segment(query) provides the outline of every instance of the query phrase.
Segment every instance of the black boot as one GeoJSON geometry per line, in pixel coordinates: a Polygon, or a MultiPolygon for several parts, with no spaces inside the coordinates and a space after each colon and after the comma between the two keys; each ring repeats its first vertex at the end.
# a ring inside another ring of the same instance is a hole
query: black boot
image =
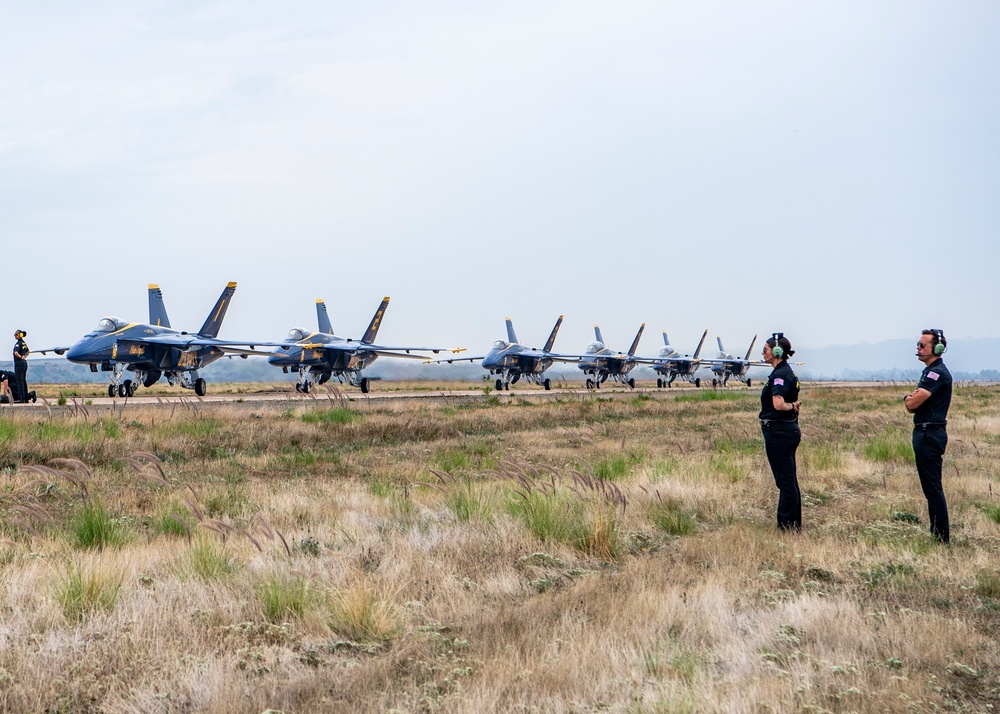
{"type": "Polygon", "coordinates": [[[30,400],[34,404],[37,400],[36,393],[34,389],[29,392],[30,400]]]}

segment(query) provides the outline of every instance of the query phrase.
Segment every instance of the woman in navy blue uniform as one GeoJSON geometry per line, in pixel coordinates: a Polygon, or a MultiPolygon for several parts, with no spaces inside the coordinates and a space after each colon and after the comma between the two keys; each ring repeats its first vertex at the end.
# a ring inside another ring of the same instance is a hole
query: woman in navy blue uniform
{"type": "Polygon", "coordinates": [[[777,527],[782,530],[800,531],[801,527],[801,496],[797,479],[795,455],[802,436],[797,422],[801,404],[799,397],[799,382],[787,361],[794,353],[789,340],[781,333],[775,333],[764,343],[763,358],[773,369],[762,390],[760,418],[765,445],[765,450],[779,493],[777,512],[777,527]]]}

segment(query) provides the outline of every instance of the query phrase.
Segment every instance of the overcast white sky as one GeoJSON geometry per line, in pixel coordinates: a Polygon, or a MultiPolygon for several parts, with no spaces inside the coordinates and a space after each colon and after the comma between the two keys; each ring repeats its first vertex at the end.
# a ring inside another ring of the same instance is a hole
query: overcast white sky
{"type": "Polygon", "coordinates": [[[1000,5],[995,2],[501,2],[199,2],[3,3],[0,8],[0,230],[5,271],[0,331],[25,327],[32,347],[71,343],[107,314],[145,322],[148,282],[161,285],[174,327],[196,330],[228,280],[240,282],[222,337],[280,340],[291,326],[315,327],[314,299],[325,298],[337,333],[359,338],[383,294],[393,296],[379,339],[386,344],[460,344],[479,354],[504,333],[503,318],[512,317],[522,342],[539,347],[559,314],[567,316],[556,348],[571,352],[583,350],[597,321],[612,348],[626,349],[641,321],[648,325],[639,353],[655,354],[665,329],[675,347],[689,353],[705,327],[741,352],[753,334],[784,330],[799,349],[917,335],[922,327],[942,326],[951,338],[1000,336],[997,239],[1000,226],[1000,5]]]}

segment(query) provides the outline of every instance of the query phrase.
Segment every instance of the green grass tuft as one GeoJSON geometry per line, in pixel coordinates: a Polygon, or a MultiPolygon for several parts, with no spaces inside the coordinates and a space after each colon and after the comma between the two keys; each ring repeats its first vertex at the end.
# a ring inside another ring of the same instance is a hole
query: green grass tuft
{"type": "Polygon", "coordinates": [[[914,454],[910,435],[895,428],[890,428],[886,433],[873,437],[866,442],[863,448],[863,454],[865,458],[874,461],[905,462],[914,462],[914,454]]]}
{"type": "Polygon", "coordinates": [[[257,585],[256,592],[265,616],[273,622],[280,622],[286,620],[289,616],[299,619],[303,617],[311,597],[308,579],[304,576],[299,574],[275,574],[266,578],[257,585]]]}
{"type": "Polygon", "coordinates": [[[77,547],[91,549],[118,548],[126,544],[130,539],[130,534],[124,522],[109,515],[103,505],[98,499],[94,498],[87,501],[71,518],[68,524],[68,535],[71,543],[77,547]]]}
{"type": "Polygon", "coordinates": [[[660,498],[657,493],[657,499],[651,501],[648,510],[649,518],[658,529],[669,534],[679,536],[692,534],[697,529],[697,522],[694,514],[684,510],[683,505],[679,500],[672,498],[660,498]]]}
{"type": "Polygon", "coordinates": [[[237,564],[228,556],[223,546],[209,537],[203,535],[197,538],[193,543],[189,552],[190,564],[193,571],[196,575],[205,580],[217,580],[236,572],[237,564]]]}
{"type": "Polygon", "coordinates": [[[73,620],[82,620],[87,615],[97,611],[111,612],[117,603],[124,580],[124,574],[99,566],[87,572],[80,563],[74,563],[56,585],[55,598],[62,608],[66,618],[73,620]]]}

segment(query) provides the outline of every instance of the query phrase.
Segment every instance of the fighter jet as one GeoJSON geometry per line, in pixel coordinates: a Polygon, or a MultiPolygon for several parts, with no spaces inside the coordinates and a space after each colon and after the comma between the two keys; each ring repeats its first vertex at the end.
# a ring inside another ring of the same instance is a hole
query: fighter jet
{"type": "Polygon", "coordinates": [[[767,363],[757,360],[749,360],[757,336],[756,334],[752,340],[744,358],[740,359],[726,352],[721,341],[721,337],[717,337],[719,352],[717,356],[717,362],[710,367],[716,376],[712,380],[715,387],[719,381],[724,387],[730,378],[734,378],[742,382],[747,386],[751,386],[751,381],[748,375],[749,367],[770,367],[767,363]]]}
{"type": "Polygon", "coordinates": [[[226,355],[238,355],[244,357],[251,355],[267,356],[268,352],[256,352],[253,347],[277,345],[272,342],[240,342],[219,340],[217,336],[236,287],[236,282],[229,282],[202,326],[195,334],[171,329],[160,288],[154,284],[149,285],[149,324],[131,323],[116,317],[106,317],[100,320],[96,328],[67,350],[66,357],[71,362],[89,364],[92,371],[110,372],[109,396],[133,396],[138,383],[149,388],[164,375],[171,386],[178,384],[185,389],[193,389],[198,396],[205,396],[207,389],[206,381],[197,374],[199,369],[226,355]],[[126,371],[134,373],[135,379],[122,379],[126,371]]]}
{"type": "Polygon", "coordinates": [[[627,354],[612,351],[606,347],[599,326],[595,325],[595,333],[596,341],[591,343],[586,349],[586,358],[580,362],[579,367],[588,377],[585,384],[589,388],[597,388],[609,378],[633,388],[635,384],[634,378],[628,377],[628,373],[637,365],[648,361],[634,356],[646,323],[642,323],[627,354]]]}
{"type": "Polygon", "coordinates": [[[296,386],[296,391],[308,393],[314,384],[324,384],[334,375],[342,383],[346,382],[361,389],[362,394],[370,391],[370,380],[360,373],[380,356],[430,361],[426,355],[414,354],[410,352],[431,352],[436,354],[445,351],[460,352],[463,348],[419,347],[402,347],[378,345],[374,343],[390,298],[385,296],[360,341],[335,335],[323,300],[316,300],[318,332],[311,332],[303,328],[291,329],[282,347],[273,351],[268,359],[270,364],[282,367],[283,371],[297,372],[299,376],[296,386]]]}
{"type": "Polygon", "coordinates": [[[551,379],[544,376],[545,371],[555,362],[575,362],[580,360],[584,355],[565,355],[551,352],[564,316],[560,315],[542,349],[524,347],[519,343],[510,318],[506,317],[507,340],[497,340],[487,355],[458,358],[445,358],[437,362],[452,363],[458,361],[482,361],[483,368],[488,370],[491,375],[496,375],[495,387],[498,391],[510,389],[510,385],[516,383],[523,377],[525,381],[542,385],[546,391],[551,389],[551,379]]]}
{"type": "Polygon", "coordinates": [[[706,329],[693,355],[682,355],[670,346],[667,333],[663,332],[663,336],[665,347],[660,350],[657,358],[651,360],[651,367],[663,377],[657,379],[657,388],[670,387],[675,379],[679,377],[684,381],[694,383],[696,387],[700,387],[700,378],[694,376],[701,366],[708,364],[714,364],[715,360],[703,360],[698,358],[707,335],[708,330],[706,329]]]}

